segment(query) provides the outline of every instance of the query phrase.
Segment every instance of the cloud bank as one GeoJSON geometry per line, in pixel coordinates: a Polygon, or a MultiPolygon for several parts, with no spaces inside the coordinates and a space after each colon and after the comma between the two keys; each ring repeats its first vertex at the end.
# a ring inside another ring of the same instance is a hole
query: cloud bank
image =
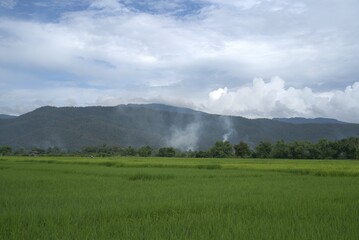
{"type": "Polygon", "coordinates": [[[159,102],[205,110],[209,112],[242,115],[248,117],[306,116],[311,117],[323,116],[358,122],[358,106],[354,103],[359,101],[357,92],[359,77],[359,30],[359,1],[325,0],[310,1],[268,0],[248,0],[238,1],[216,0],[175,0],[151,1],[113,0],[45,1],[3,0],[0,5],[0,113],[20,114],[43,105],[65,106],[110,105],[132,102],[159,102]],[[280,76],[269,81],[274,76],[280,76]]]}
{"type": "Polygon", "coordinates": [[[261,78],[254,79],[252,83],[248,85],[230,89],[225,88],[220,88],[209,93],[209,99],[206,104],[206,108],[217,113],[232,115],[239,115],[251,118],[282,117],[294,116],[311,118],[316,117],[325,117],[334,118],[350,122],[358,122],[359,110],[358,106],[359,98],[359,82],[356,82],[352,85],[347,87],[343,90],[337,90],[316,92],[307,87],[301,88],[287,87],[284,80],[278,77],[273,77],[270,81],[266,82],[261,78]]]}

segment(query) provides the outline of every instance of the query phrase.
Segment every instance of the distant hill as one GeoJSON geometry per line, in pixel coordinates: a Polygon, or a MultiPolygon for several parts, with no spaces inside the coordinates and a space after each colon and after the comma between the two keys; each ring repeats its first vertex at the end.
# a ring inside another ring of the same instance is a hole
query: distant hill
{"type": "Polygon", "coordinates": [[[292,118],[273,118],[272,120],[289,123],[296,124],[335,124],[346,124],[345,122],[339,121],[335,119],[325,118],[307,118],[296,117],[292,118]]]}
{"type": "Polygon", "coordinates": [[[189,113],[189,114],[199,112],[188,108],[178,107],[176,107],[168,105],[156,103],[152,103],[150,104],[129,104],[126,106],[134,107],[138,106],[143,107],[149,109],[157,110],[162,111],[178,113],[189,113]]]}
{"type": "Polygon", "coordinates": [[[17,116],[2,114],[0,114],[0,119],[13,119],[17,117],[17,116]]]}
{"type": "Polygon", "coordinates": [[[66,149],[77,149],[87,146],[97,146],[105,144],[110,145],[139,147],[145,145],[149,145],[155,148],[166,146],[172,146],[182,149],[206,149],[213,145],[217,140],[227,139],[234,144],[242,140],[253,146],[262,141],[276,141],[282,139],[286,141],[303,140],[316,141],[322,138],[333,140],[354,136],[359,136],[359,124],[333,123],[320,123],[294,124],[268,119],[248,119],[241,117],[214,115],[188,109],[158,104],[140,105],[131,104],[112,107],[43,107],[22,115],[13,119],[0,119],[0,145],[9,145],[15,147],[23,147],[27,148],[36,147],[46,148],[56,146],[66,149]]]}

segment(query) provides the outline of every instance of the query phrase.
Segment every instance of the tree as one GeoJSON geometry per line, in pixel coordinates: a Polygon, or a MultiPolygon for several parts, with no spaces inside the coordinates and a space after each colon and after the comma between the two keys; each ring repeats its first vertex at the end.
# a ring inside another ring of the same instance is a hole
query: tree
{"type": "Polygon", "coordinates": [[[256,157],[261,158],[269,158],[271,154],[272,148],[272,144],[269,142],[265,141],[261,141],[257,147],[256,145],[255,152],[256,157]]]}
{"type": "Polygon", "coordinates": [[[289,158],[289,148],[288,144],[287,144],[282,140],[278,140],[280,141],[277,141],[275,145],[274,145],[272,149],[271,156],[274,158],[289,158]]]}
{"type": "Polygon", "coordinates": [[[136,153],[136,149],[131,146],[127,146],[129,147],[124,148],[122,152],[122,155],[125,156],[135,156],[137,152],[136,153]]]}
{"type": "Polygon", "coordinates": [[[12,148],[9,146],[2,146],[4,147],[0,147],[0,156],[4,156],[11,155],[12,153],[12,148]]]}
{"type": "Polygon", "coordinates": [[[45,154],[45,150],[44,150],[40,148],[34,147],[30,150],[29,155],[34,156],[43,155],[45,154]]]}
{"type": "Polygon", "coordinates": [[[170,147],[163,147],[165,148],[160,148],[158,152],[158,156],[161,157],[174,157],[176,154],[176,152],[174,148],[170,147]]]}
{"type": "Polygon", "coordinates": [[[210,154],[211,152],[212,157],[218,158],[222,158],[231,157],[233,156],[233,148],[229,141],[217,141],[214,146],[210,149],[210,154]]]}
{"type": "Polygon", "coordinates": [[[242,158],[247,157],[249,156],[251,152],[250,153],[250,149],[248,145],[248,144],[242,141],[239,144],[235,145],[234,146],[235,156],[240,157],[242,158]]]}
{"type": "Polygon", "coordinates": [[[81,154],[88,155],[92,155],[90,156],[95,155],[97,155],[98,149],[97,147],[87,146],[89,147],[84,147],[81,152],[83,153],[81,154]]]}
{"type": "Polygon", "coordinates": [[[344,159],[356,159],[358,155],[359,147],[359,138],[355,138],[351,137],[353,138],[344,139],[337,141],[335,145],[334,145],[336,149],[337,154],[337,158],[344,159]]]}
{"type": "Polygon", "coordinates": [[[305,159],[306,157],[306,147],[304,142],[296,141],[289,145],[289,150],[290,158],[295,159],[305,159]]]}
{"type": "Polygon", "coordinates": [[[111,148],[105,144],[103,145],[99,147],[98,146],[98,151],[97,155],[100,156],[104,157],[107,156],[111,156],[111,148]]]}
{"type": "Polygon", "coordinates": [[[310,144],[308,150],[309,153],[308,158],[311,159],[319,159],[320,157],[320,152],[318,148],[317,144],[310,144]]]}
{"type": "Polygon", "coordinates": [[[13,154],[17,156],[25,156],[27,154],[24,148],[20,148],[16,150],[15,150],[13,154]]]}
{"type": "Polygon", "coordinates": [[[332,159],[335,154],[335,149],[333,149],[333,143],[325,139],[320,139],[317,144],[318,148],[318,149],[320,152],[320,158],[323,159],[332,159]]]}
{"type": "Polygon", "coordinates": [[[146,146],[139,148],[138,151],[139,156],[143,157],[147,157],[151,156],[152,152],[152,148],[149,146],[146,146]]]}
{"type": "Polygon", "coordinates": [[[46,154],[52,156],[58,156],[62,154],[61,149],[57,147],[50,147],[46,150],[46,154]]]}

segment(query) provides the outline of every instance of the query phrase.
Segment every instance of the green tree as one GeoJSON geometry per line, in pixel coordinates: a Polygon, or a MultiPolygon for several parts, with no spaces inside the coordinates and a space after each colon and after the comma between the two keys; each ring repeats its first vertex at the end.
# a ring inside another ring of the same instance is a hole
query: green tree
{"type": "Polygon", "coordinates": [[[139,147],[138,152],[139,156],[143,157],[147,157],[151,156],[152,152],[152,148],[149,146],[144,146],[140,148],[139,147]]]}
{"type": "Polygon", "coordinates": [[[18,148],[20,149],[16,149],[13,154],[17,156],[25,156],[27,154],[24,148],[18,148]]]}
{"type": "Polygon", "coordinates": [[[35,147],[31,149],[29,153],[29,155],[34,156],[43,155],[45,154],[45,150],[44,150],[40,148],[35,147]]]}
{"type": "Polygon", "coordinates": [[[136,149],[131,146],[127,146],[129,147],[124,148],[122,152],[122,155],[125,156],[136,156],[137,152],[136,153],[136,149]]]}
{"type": "Polygon", "coordinates": [[[320,158],[323,159],[331,159],[336,155],[336,151],[337,150],[333,149],[333,143],[325,139],[320,139],[317,144],[318,148],[320,152],[320,158]]]}
{"type": "Polygon", "coordinates": [[[344,159],[356,159],[359,149],[359,139],[357,138],[347,138],[349,139],[344,139],[337,141],[335,145],[337,154],[337,158],[344,159]]]}
{"type": "Polygon", "coordinates": [[[274,158],[289,158],[289,148],[288,144],[287,144],[282,140],[278,140],[280,141],[277,141],[275,145],[274,145],[272,149],[271,156],[274,158]]]}
{"type": "Polygon", "coordinates": [[[46,154],[52,156],[58,156],[62,154],[62,152],[60,148],[56,147],[50,147],[46,150],[46,154]]]}
{"type": "Polygon", "coordinates": [[[121,155],[122,150],[121,147],[117,146],[113,146],[110,148],[110,152],[111,156],[116,156],[121,155]]]}
{"type": "Polygon", "coordinates": [[[170,147],[162,147],[164,148],[160,148],[158,151],[158,156],[161,157],[174,157],[176,154],[176,152],[174,148],[170,147]]]}
{"type": "Polygon", "coordinates": [[[4,147],[0,147],[0,156],[7,156],[12,154],[12,148],[9,146],[2,146],[4,147]]]}
{"type": "Polygon", "coordinates": [[[262,141],[256,146],[255,151],[255,153],[256,157],[261,158],[269,158],[271,154],[272,149],[272,145],[271,142],[266,141],[262,141]]]}
{"type": "Polygon", "coordinates": [[[232,157],[233,155],[233,148],[229,141],[217,141],[214,146],[210,149],[211,156],[217,158],[221,158],[232,157]]]}
{"type": "Polygon", "coordinates": [[[250,156],[250,149],[247,143],[246,143],[242,141],[239,144],[235,145],[234,146],[235,156],[243,158],[246,157],[250,156]]]}
{"type": "Polygon", "coordinates": [[[290,158],[297,159],[306,159],[309,154],[307,150],[307,144],[304,142],[299,141],[295,141],[289,145],[289,150],[290,158]]]}
{"type": "Polygon", "coordinates": [[[89,147],[84,147],[81,152],[82,152],[83,155],[89,155],[94,156],[92,155],[97,155],[98,149],[97,147],[87,146],[89,147]]]}
{"type": "Polygon", "coordinates": [[[308,158],[311,159],[319,159],[320,157],[320,150],[318,148],[317,144],[310,144],[308,148],[308,155],[309,153],[308,158]]]}

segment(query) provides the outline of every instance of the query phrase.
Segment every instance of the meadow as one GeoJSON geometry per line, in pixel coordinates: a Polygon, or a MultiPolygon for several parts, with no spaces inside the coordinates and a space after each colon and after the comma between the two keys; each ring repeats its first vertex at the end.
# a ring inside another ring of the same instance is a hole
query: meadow
{"type": "Polygon", "coordinates": [[[247,239],[359,239],[359,161],[337,160],[212,159],[118,157],[105,158],[55,157],[0,157],[0,239],[247,239]]]}

